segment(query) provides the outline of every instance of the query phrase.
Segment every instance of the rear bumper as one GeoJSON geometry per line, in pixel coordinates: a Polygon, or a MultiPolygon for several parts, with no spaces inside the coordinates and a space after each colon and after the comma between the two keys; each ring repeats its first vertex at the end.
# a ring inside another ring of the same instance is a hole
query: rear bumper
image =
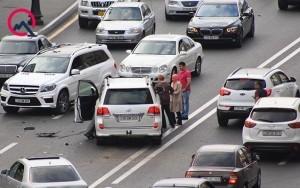
{"type": "Polygon", "coordinates": [[[233,107],[232,107],[228,110],[223,110],[217,109],[217,113],[218,117],[222,117],[230,119],[240,119],[247,118],[249,116],[251,109],[251,108],[250,106],[248,111],[237,111],[233,110],[233,107]]]}
{"type": "Polygon", "coordinates": [[[300,4],[300,0],[279,0],[279,2],[282,2],[287,3],[293,5],[295,5],[300,4]]]}
{"type": "Polygon", "coordinates": [[[161,134],[161,125],[157,128],[142,128],[144,129],[132,128],[124,129],[118,128],[120,129],[114,128],[108,128],[100,129],[96,127],[96,136],[99,137],[149,137],[160,136],[161,134]]]}
{"type": "Polygon", "coordinates": [[[298,143],[266,143],[260,142],[262,143],[254,142],[247,142],[243,144],[246,147],[250,150],[255,151],[279,151],[279,152],[294,151],[299,152],[300,150],[300,144],[298,143]]]}

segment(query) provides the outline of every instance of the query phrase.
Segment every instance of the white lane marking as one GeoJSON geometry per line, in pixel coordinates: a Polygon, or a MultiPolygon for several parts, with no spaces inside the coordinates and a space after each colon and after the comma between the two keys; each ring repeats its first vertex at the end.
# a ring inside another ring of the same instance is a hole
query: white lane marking
{"type": "Polygon", "coordinates": [[[54,38],[66,29],[75,22],[78,18],[77,14],[74,18],[73,18],[59,29],[49,36],[48,39],[51,40],[54,38]]]}
{"type": "Polygon", "coordinates": [[[272,68],[276,69],[274,68],[277,68],[282,65],[296,55],[300,52],[300,47],[287,56],[282,60],[272,67],[272,68]]]}
{"type": "MultiPolygon", "coordinates": [[[[287,46],[280,51],[275,54],[260,65],[256,68],[262,68],[266,66],[274,60],[285,52],[296,44],[300,42],[300,37],[287,46]]],[[[190,115],[189,114],[190,119],[198,114],[204,110],[203,106],[205,106],[207,108],[209,105],[207,104],[212,104],[217,101],[218,97],[218,95],[217,95],[205,104],[195,111],[190,115]]],[[[281,65],[287,61],[289,59],[285,59],[281,61],[281,65]]],[[[143,148],[139,151],[144,150],[143,152],[148,151],[143,149],[145,148],[143,148]]],[[[110,174],[110,176],[106,177],[103,181],[112,175],[114,174],[110,174]]],[[[173,130],[170,130],[170,134],[172,131],[173,130]]],[[[272,66],[275,67],[276,67],[276,65],[272,66]]],[[[121,168],[117,169],[120,170],[121,168]]],[[[139,152],[140,151],[136,152],[139,153],[139,152]]],[[[140,156],[142,154],[141,152],[140,156]]],[[[116,181],[115,179],[114,183],[116,181]]],[[[130,161],[127,163],[128,164],[130,161]]],[[[99,185],[101,182],[98,184],[99,185]]],[[[181,134],[180,132],[179,134],[181,134]]],[[[126,160],[128,160],[127,158],[126,160]]],[[[115,172],[117,172],[116,170],[115,172]]],[[[95,186],[97,186],[96,184],[95,186]]]]}
{"type": "Polygon", "coordinates": [[[111,183],[113,184],[117,184],[133,173],[148,162],[153,158],[159,154],[175,142],[188,133],[199,125],[204,121],[214,114],[216,112],[216,108],[215,108],[201,118],[186,129],[184,130],[173,138],[151,154],[141,161],[136,165],[133,167],[128,171],[118,178],[111,183]]]}
{"type": "Polygon", "coordinates": [[[7,146],[1,150],[0,151],[0,155],[7,151],[19,143],[14,142],[16,143],[12,143],[7,146]]]}
{"type": "Polygon", "coordinates": [[[59,119],[64,115],[62,114],[63,115],[58,115],[53,117],[52,119],[59,119]]]}

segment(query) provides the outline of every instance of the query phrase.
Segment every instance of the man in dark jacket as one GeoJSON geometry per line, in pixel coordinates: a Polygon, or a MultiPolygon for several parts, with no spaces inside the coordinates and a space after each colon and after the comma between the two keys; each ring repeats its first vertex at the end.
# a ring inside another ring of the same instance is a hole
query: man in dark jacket
{"type": "Polygon", "coordinates": [[[155,90],[158,94],[160,98],[161,107],[162,113],[162,128],[167,128],[166,123],[165,116],[164,112],[166,112],[170,124],[173,129],[175,126],[175,119],[172,115],[170,111],[170,96],[174,91],[172,87],[171,87],[169,83],[165,82],[165,79],[163,75],[159,75],[158,77],[158,81],[159,81],[155,86],[155,90]]]}
{"type": "Polygon", "coordinates": [[[255,96],[253,97],[255,100],[256,103],[260,98],[265,97],[267,97],[267,91],[264,89],[263,88],[262,82],[258,81],[256,81],[254,85],[254,86],[256,90],[255,92],[255,96]]]}

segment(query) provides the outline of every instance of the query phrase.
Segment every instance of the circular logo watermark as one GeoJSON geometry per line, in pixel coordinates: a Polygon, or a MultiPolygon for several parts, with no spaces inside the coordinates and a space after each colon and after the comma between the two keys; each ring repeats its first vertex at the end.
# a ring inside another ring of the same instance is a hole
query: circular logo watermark
{"type": "Polygon", "coordinates": [[[19,24],[15,24],[13,28],[12,23],[12,22],[15,15],[20,13],[24,13],[28,15],[31,19],[32,24],[32,28],[35,28],[36,24],[36,20],[32,12],[24,8],[18,8],[10,13],[9,16],[7,20],[8,28],[12,34],[20,36],[27,36],[29,32],[29,35],[34,35],[34,33],[33,32],[25,21],[21,21],[19,24]],[[23,26],[27,31],[28,32],[18,32],[23,26]]]}

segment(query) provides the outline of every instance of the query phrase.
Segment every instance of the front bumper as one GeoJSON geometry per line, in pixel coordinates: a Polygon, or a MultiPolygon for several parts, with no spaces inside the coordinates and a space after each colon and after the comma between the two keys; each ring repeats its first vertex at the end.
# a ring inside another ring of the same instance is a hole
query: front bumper
{"type": "Polygon", "coordinates": [[[104,14],[107,9],[108,8],[96,8],[83,6],[79,6],[78,9],[78,14],[80,18],[84,18],[90,20],[102,21],[100,20],[103,18],[104,14]]]}
{"type": "Polygon", "coordinates": [[[223,33],[222,35],[218,36],[206,36],[202,35],[199,33],[195,33],[187,32],[187,36],[188,36],[193,39],[193,40],[198,41],[202,43],[232,43],[236,42],[236,41],[239,36],[239,34],[237,33],[223,33]]]}
{"type": "Polygon", "coordinates": [[[166,14],[169,15],[179,15],[186,16],[190,15],[190,12],[194,12],[195,13],[197,9],[197,7],[186,7],[178,5],[166,5],[166,14]]]}
{"type": "Polygon", "coordinates": [[[142,33],[134,33],[132,34],[120,34],[116,35],[110,34],[96,34],[96,43],[99,44],[116,43],[122,43],[135,44],[139,42],[142,38],[142,33]]]}

